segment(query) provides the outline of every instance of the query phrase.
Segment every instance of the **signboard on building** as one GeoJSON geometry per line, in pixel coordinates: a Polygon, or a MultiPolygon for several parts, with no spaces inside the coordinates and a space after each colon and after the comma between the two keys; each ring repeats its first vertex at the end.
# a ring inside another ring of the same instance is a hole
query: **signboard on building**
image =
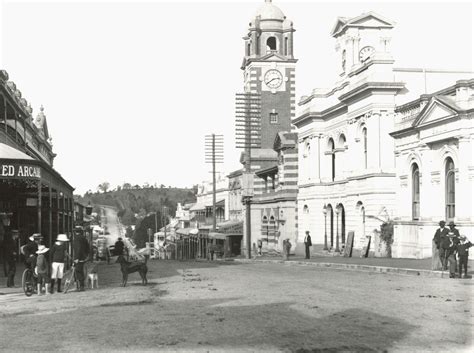
{"type": "Polygon", "coordinates": [[[0,178],[13,178],[36,179],[41,179],[41,167],[32,165],[24,164],[16,164],[12,163],[10,164],[6,164],[2,163],[0,166],[0,178]]]}

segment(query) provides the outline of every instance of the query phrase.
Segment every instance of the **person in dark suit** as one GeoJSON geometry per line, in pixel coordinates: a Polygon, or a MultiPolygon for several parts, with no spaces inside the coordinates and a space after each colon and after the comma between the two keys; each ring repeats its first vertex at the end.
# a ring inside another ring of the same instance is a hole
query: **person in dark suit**
{"type": "Polygon", "coordinates": [[[306,259],[310,259],[310,248],[312,245],[310,233],[309,231],[305,231],[306,235],[304,239],[305,249],[305,257],[306,259]]]}
{"type": "Polygon", "coordinates": [[[76,276],[79,283],[79,291],[84,291],[85,274],[84,273],[84,263],[87,261],[89,253],[89,244],[87,240],[82,233],[79,232],[75,234],[73,244],[74,261],[76,265],[76,276]]]}
{"type": "Polygon", "coordinates": [[[439,227],[436,231],[433,240],[436,245],[436,247],[439,251],[439,256],[443,269],[446,269],[447,265],[446,258],[447,260],[446,253],[446,247],[442,247],[441,244],[446,242],[447,240],[449,243],[449,239],[447,236],[449,232],[449,231],[445,226],[446,222],[442,219],[439,223],[439,227]]]}
{"type": "Polygon", "coordinates": [[[453,233],[454,235],[455,236],[459,238],[460,236],[459,230],[456,228],[455,228],[456,226],[454,222],[452,221],[451,221],[448,226],[449,226],[449,231],[453,233]]]}
{"type": "Polygon", "coordinates": [[[12,231],[3,242],[3,256],[5,263],[7,267],[7,287],[14,287],[14,279],[16,271],[16,262],[18,243],[17,245],[18,235],[18,231],[12,231]]]}

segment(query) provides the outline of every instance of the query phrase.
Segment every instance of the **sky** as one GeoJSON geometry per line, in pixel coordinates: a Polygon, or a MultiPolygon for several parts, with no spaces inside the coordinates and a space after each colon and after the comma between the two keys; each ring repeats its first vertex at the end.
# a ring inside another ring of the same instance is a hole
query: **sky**
{"type": "MultiPolygon", "coordinates": [[[[219,166],[219,171],[226,173],[239,169],[240,151],[235,148],[234,123],[234,94],[243,90],[243,75],[240,67],[244,52],[243,36],[247,33],[248,23],[265,0],[204,2],[196,1],[80,1],[0,0],[0,69],[5,69],[37,114],[40,106],[44,106],[56,156],[54,167],[81,195],[88,190],[95,191],[101,182],[108,181],[113,188],[126,182],[141,185],[146,183],[186,188],[211,178],[211,165],[205,164],[204,151],[205,134],[224,134],[225,163],[219,166]]],[[[295,26],[296,88],[297,102],[314,88],[329,87],[337,80],[339,63],[335,56],[335,41],[329,34],[338,16],[353,17],[371,10],[397,23],[392,34],[392,51],[397,67],[416,67],[473,70],[473,9],[471,1],[457,2],[363,2],[283,1],[273,0],[295,26]]]]}

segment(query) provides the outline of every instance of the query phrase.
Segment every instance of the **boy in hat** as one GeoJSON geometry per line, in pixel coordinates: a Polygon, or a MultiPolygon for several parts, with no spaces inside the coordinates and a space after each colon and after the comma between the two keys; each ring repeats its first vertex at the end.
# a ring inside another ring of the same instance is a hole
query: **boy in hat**
{"type": "Polygon", "coordinates": [[[53,294],[54,290],[55,281],[57,280],[57,293],[62,292],[61,287],[61,281],[63,277],[65,260],[69,256],[67,252],[67,243],[69,240],[65,234],[58,234],[57,238],[55,243],[51,249],[51,259],[52,263],[51,282],[51,294],[53,294]]]}
{"type": "Polygon", "coordinates": [[[38,248],[37,255],[35,272],[37,273],[38,277],[37,290],[38,288],[38,295],[41,295],[41,289],[44,283],[45,289],[46,294],[49,294],[49,287],[50,283],[49,272],[49,265],[45,254],[49,249],[43,245],[39,245],[38,248]]]}
{"type": "Polygon", "coordinates": [[[468,277],[467,269],[468,265],[469,249],[472,245],[472,243],[463,235],[461,235],[459,244],[457,246],[457,250],[459,262],[458,268],[459,274],[459,278],[469,278],[468,277]],[[462,277],[462,269],[464,266],[464,276],[462,277]]]}

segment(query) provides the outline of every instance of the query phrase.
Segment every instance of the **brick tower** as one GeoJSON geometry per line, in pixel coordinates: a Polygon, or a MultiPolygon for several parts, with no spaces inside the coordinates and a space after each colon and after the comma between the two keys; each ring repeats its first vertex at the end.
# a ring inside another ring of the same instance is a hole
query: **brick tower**
{"type": "MultiPolygon", "coordinates": [[[[271,0],[266,0],[250,22],[247,34],[244,38],[245,44],[245,54],[241,68],[244,72],[244,92],[261,94],[261,148],[252,150],[252,172],[260,169],[269,167],[277,162],[277,155],[273,148],[277,134],[282,131],[291,132],[291,119],[295,117],[295,66],[297,61],[293,54],[293,24],[278,7],[273,4],[271,0]]],[[[263,183],[256,178],[254,185],[255,194],[261,193],[263,183]]]]}

